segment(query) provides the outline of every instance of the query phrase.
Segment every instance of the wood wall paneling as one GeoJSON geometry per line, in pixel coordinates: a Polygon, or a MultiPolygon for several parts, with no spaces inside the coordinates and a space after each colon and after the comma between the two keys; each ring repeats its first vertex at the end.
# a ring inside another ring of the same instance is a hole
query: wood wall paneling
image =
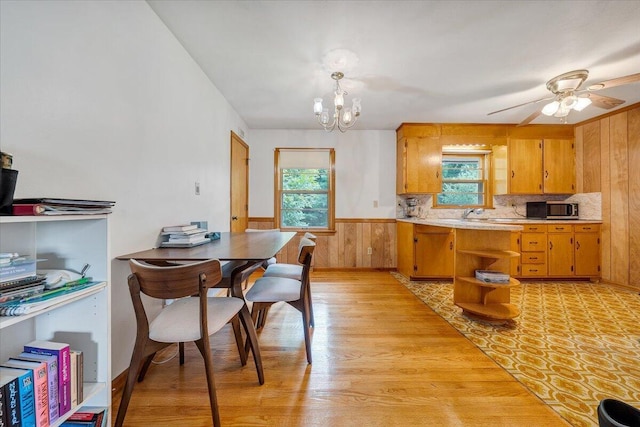
{"type": "MultiPolygon", "coordinates": [[[[396,247],[396,219],[336,219],[336,233],[315,233],[317,237],[313,263],[314,269],[380,269],[391,270],[396,269],[397,262],[396,247]],[[373,253],[368,254],[369,247],[373,253]]],[[[278,262],[295,263],[298,251],[298,245],[302,231],[277,255],[278,262]]],[[[273,218],[250,218],[248,227],[264,229],[273,227],[274,222],[273,218]]]]}
{"type": "Polygon", "coordinates": [[[600,122],[593,122],[582,127],[583,131],[583,159],[590,159],[589,163],[589,167],[583,170],[583,175],[582,192],[601,192],[601,166],[600,143],[600,122]]]}
{"type": "Polygon", "coordinates": [[[612,281],[616,283],[629,283],[629,164],[627,132],[627,112],[610,117],[610,155],[611,177],[611,238],[612,248],[611,271],[612,281]]]}
{"type": "MultiPolygon", "coordinates": [[[[608,117],[600,121],[600,151],[601,177],[602,219],[603,223],[601,228],[602,270],[602,278],[607,281],[612,281],[611,272],[611,178],[610,155],[610,140],[609,136],[610,120],[608,117]]],[[[591,163],[596,159],[590,159],[591,163]]]]}
{"type": "Polygon", "coordinates": [[[630,171],[629,176],[629,257],[630,262],[629,271],[629,283],[640,287],[640,173],[637,169],[640,164],[640,108],[627,112],[628,132],[628,150],[629,154],[628,158],[630,171]]]}
{"type": "Polygon", "coordinates": [[[583,127],[577,127],[575,130],[575,156],[576,160],[575,165],[576,193],[580,193],[584,192],[583,188],[584,174],[584,152],[583,127]]]}

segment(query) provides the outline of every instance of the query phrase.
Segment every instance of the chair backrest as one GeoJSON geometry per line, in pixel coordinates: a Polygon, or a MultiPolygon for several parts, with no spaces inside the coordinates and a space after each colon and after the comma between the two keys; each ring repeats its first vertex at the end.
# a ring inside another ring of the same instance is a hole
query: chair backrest
{"type": "Polygon", "coordinates": [[[129,277],[130,287],[135,277],[142,293],[154,298],[165,299],[175,299],[199,294],[202,281],[208,289],[221,281],[222,275],[219,261],[215,259],[183,265],[167,266],[159,266],[143,263],[132,258],[129,262],[132,273],[129,277]]]}
{"type": "Polygon", "coordinates": [[[314,242],[316,241],[317,237],[317,236],[312,233],[308,232],[304,232],[306,233],[302,236],[314,242]]]}
{"type": "Polygon", "coordinates": [[[299,247],[298,263],[303,265],[305,267],[310,267],[312,257],[316,244],[311,240],[304,237],[300,240],[299,247]]]}

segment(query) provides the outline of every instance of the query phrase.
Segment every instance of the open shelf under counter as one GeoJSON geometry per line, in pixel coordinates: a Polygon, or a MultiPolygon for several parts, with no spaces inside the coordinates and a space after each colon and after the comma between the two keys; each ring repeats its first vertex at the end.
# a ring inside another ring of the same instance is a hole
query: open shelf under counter
{"type": "Polygon", "coordinates": [[[493,320],[500,320],[511,319],[518,316],[520,313],[520,309],[512,303],[493,303],[489,304],[471,303],[466,303],[460,302],[455,304],[465,311],[475,315],[493,320]]]}
{"type": "Polygon", "coordinates": [[[514,251],[508,250],[493,250],[489,249],[485,250],[481,250],[473,249],[475,250],[465,249],[459,249],[457,253],[472,255],[484,258],[497,259],[502,259],[506,258],[519,257],[520,253],[514,251]]]}
{"type": "Polygon", "coordinates": [[[520,285],[520,281],[514,278],[509,278],[509,283],[505,283],[487,282],[479,280],[474,277],[465,277],[457,276],[456,280],[474,285],[479,286],[490,288],[496,288],[496,289],[512,287],[520,285]]]}

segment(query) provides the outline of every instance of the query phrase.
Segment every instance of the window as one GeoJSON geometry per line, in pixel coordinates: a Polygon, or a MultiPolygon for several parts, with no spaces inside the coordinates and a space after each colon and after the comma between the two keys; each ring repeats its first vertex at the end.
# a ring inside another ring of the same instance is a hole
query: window
{"type": "Polygon", "coordinates": [[[275,217],[276,228],[291,229],[334,230],[334,149],[297,149],[277,148],[275,152],[275,180],[276,184],[275,217]]]}
{"type": "Polygon", "coordinates": [[[461,152],[453,154],[443,154],[442,161],[442,192],[437,195],[435,202],[436,206],[443,207],[456,207],[465,206],[474,207],[487,205],[488,191],[487,185],[488,167],[488,158],[486,153],[468,153],[461,152]]]}

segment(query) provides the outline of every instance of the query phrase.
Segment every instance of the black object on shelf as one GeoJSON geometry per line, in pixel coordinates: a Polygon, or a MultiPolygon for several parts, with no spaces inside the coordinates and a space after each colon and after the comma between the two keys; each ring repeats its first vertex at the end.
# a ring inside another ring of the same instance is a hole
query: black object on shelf
{"type": "Polygon", "coordinates": [[[624,402],[613,399],[603,399],[598,406],[598,417],[599,427],[636,427],[640,426],[640,410],[624,402]]]}
{"type": "Polygon", "coordinates": [[[0,178],[0,215],[12,215],[12,207],[14,194],[17,180],[18,172],[17,170],[2,168],[0,178]]]}

